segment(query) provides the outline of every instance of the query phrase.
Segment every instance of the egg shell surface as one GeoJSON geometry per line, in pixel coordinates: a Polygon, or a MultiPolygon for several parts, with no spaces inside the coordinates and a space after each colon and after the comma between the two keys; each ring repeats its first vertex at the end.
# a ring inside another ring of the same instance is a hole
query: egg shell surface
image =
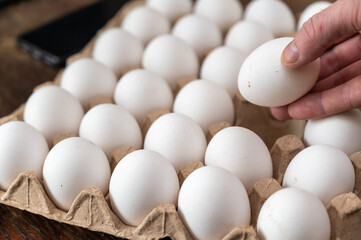
{"type": "Polygon", "coordinates": [[[184,16],[176,22],[172,30],[172,34],[177,37],[181,39],[190,45],[195,51],[199,57],[204,56],[208,51],[217,47],[221,45],[223,40],[221,31],[216,24],[209,20],[200,16],[193,14],[189,14],[184,16]]]}
{"type": "Polygon", "coordinates": [[[161,34],[164,34],[170,32],[171,26],[170,20],[165,16],[150,8],[146,6],[139,6],[132,9],[124,18],[121,25],[123,29],[130,33],[139,39],[145,44],[146,44],[155,37],[161,34]]]}
{"type": "Polygon", "coordinates": [[[325,206],[330,202],[332,198],[340,194],[353,191],[355,183],[355,174],[353,166],[349,158],[343,151],[328,145],[313,145],[299,152],[292,160],[286,169],[283,181],[283,187],[295,187],[303,189],[315,195],[323,202],[325,206]]]}
{"type": "Polygon", "coordinates": [[[160,154],[149,150],[137,150],[125,156],[116,167],[111,177],[109,190],[110,196],[110,201],[112,208],[118,216],[126,223],[133,226],[138,226],[153,209],[161,204],[170,203],[176,205],[179,191],[179,184],[177,175],[171,163],[164,157],[160,154]]]}
{"type": "Polygon", "coordinates": [[[318,198],[305,190],[294,188],[286,188],[278,191],[271,195],[264,203],[260,211],[257,222],[257,231],[261,239],[274,240],[303,240],[307,239],[328,240],[330,239],[331,233],[330,221],[326,209],[318,198]]]}
{"type": "Polygon", "coordinates": [[[304,143],[308,146],[319,144],[327,144],[333,146],[342,150],[348,155],[361,151],[361,111],[358,109],[354,109],[345,112],[322,118],[318,119],[312,119],[307,121],[304,132],[304,143]]]}
{"type": "Polygon", "coordinates": [[[46,156],[49,150],[46,140],[42,134],[30,125],[21,121],[11,121],[0,126],[0,189],[7,190],[12,183],[21,172],[26,171],[33,171],[39,179],[42,179],[42,167],[46,156]]]}
{"type": "Polygon", "coordinates": [[[92,55],[94,59],[102,63],[107,66],[118,76],[129,67],[140,66],[144,47],[141,41],[134,36],[124,30],[117,28],[112,28],[103,32],[96,40],[94,44],[92,55]]]}
{"type": "Polygon", "coordinates": [[[48,195],[56,205],[64,211],[68,211],[70,208],[72,203],[78,194],[87,187],[95,186],[101,190],[104,195],[107,195],[110,178],[110,168],[107,157],[101,149],[85,139],[78,137],[74,137],[72,138],[68,138],[55,145],[50,151],[44,162],[43,175],[45,189],[48,195]]]}
{"type": "Polygon", "coordinates": [[[176,0],[178,1],[170,0],[146,0],[146,5],[154,9],[168,17],[171,21],[175,21],[180,17],[191,12],[192,10],[193,5],[192,0],[176,0]]]}
{"type": "Polygon", "coordinates": [[[272,177],[272,163],[270,154],[267,147],[260,137],[250,130],[242,127],[235,126],[226,128],[220,131],[212,138],[207,147],[205,157],[205,164],[209,166],[211,165],[223,168],[235,174],[241,181],[247,190],[250,191],[254,183],[264,178],[268,178],[272,177]]]}
{"type": "Polygon", "coordinates": [[[239,71],[246,57],[246,54],[235,48],[226,46],[217,47],[217,48],[210,52],[204,60],[202,64],[200,75],[201,79],[209,80],[218,84],[224,88],[233,97],[236,93],[237,89],[238,77],[239,71]]]}
{"type": "Polygon", "coordinates": [[[84,114],[84,111],[79,100],[67,91],[57,86],[45,86],[33,93],[27,100],[24,111],[24,121],[31,125],[44,135],[49,145],[50,146],[54,137],[59,134],[69,132],[78,133],[81,120],[84,114]]]}
{"type": "Polygon", "coordinates": [[[236,176],[224,169],[213,166],[206,166],[198,169],[193,172],[187,177],[182,186],[179,193],[178,204],[178,209],[179,215],[185,225],[195,239],[214,240],[221,239],[234,228],[243,225],[248,225],[250,222],[250,203],[245,189],[242,184],[236,176]]]}
{"type": "Polygon", "coordinates": [[[90,58],[83,58],[73,62],[66,67],[61,77],[60,86],[64,89],[68,91],[78,98],[82,104],[83,108],[87,108],[91,99],[100,96],[104,96],[113,97],[113,93],[117,82],[117,78],[113,71],[104,65],[90,58]]]}
{"type": "Polygon", "coordinates": [[[108,158],[110,158],[114,150],[121,147],[130,146],[137,149],[142,147],[142,136],[140,128],[135,118],[125,109],[119,105],[111,104],[100,104],[90,109],[85,115],[81,123],[79,132],[79,136],[89,140],[101,148],[106,154],[108,158]]]}
{"type": "MultiPolygon", "coordinates": [[[[318,59],[300,68],[294,69],[286,68],[281,62],[281,55],[284,49],[294,38],[289,37],[279,38],[267,42],[261,45],[248,56],[241,67],[238,78],[238,84],[239,90],[243,97],[250,102],[259,106],[272,107],[286,105],[298,99],[308,92],[314,85],[319,75],[320,67],[320,63],[318,59]]],[[[259,0],[255,2],[263,1],[264,0],[259,0]]]]}
{"type": "Polygon", "coordinates": [[[167,158],[172,164],[177,172],[180,168],[184,164],[196,161],[204,162],[204,156],[207,144],[205,136],[200,126],[195,122],[189,118],[183,115],[174,113],[169,113],[158,118],[150,127],[145,137],[144,144],[144,149],[152,150],[161,154],[167,158]]]}
{"type": "Polygon", "coordinates": [[[152,72],[165,79],[168,83],[172,89],[174,89],[178,80],[184,77],[197,76],[199,71],[199,61],[197,55],[193,49],[187,44],[182,40],[176,37],[169,34],[164,34],[166,35],[161,35],[153,39],[147,46],[144,52],[142,60],[142,64],[144,68],[152,72]]]}
{"type": "Polygon", "coordinates": [[[137,120],[140,125],[145,122],[148,113],[157,109],[166,109],[171,110],[173,103],[173,94],[167,82],[151,72],[144,69],[137,69],[129,72],[120,79],[116,87],[114,95],[115,103],[127,109],[137,120]]]}
{"type": "Polygon", "coordinates": [[[174,102],[173,109],[175,113],[183,114],[189,117],[199,124],[200,124],[205,134],[211,125],[220,122],[227,122],[233,125],[234,119],[234,108],[232,99],[226,90],[214,82],[206,80],[195,80],[184,86],[177,95],[174,102]]]}
{"type": "Polygon", "coordinates": [[[221,30],[224,31],[228,30],[229,27],[239,20],[240,20],[243,14],[243,7],[240,1],[234,0],[221,0],[223,1],[215,0],[201,0],[196,2],[194,6],[194,13],[200,16],[202,16],[216,23],[221,30]]]}
{"type": "Polygon", "coordinates": [[[260,24],[254,21],[240,20],[231,27],[227,34],[225,38],[225,45],[228,46],[234,47],[242,51],[248,55],[259,46],[268,41],[274,39],[274,35],[271,30],[260,24]]]}
{"type": "Polygon", "coordinates": [[[244,17],[245,20],[255,21],[271,30],[276,37],[289,34],[294,32],[296,27],[296,23],[295,18],[290,8],[283,1],[277,0],[258,0],[256,1],[251,1],[247,6],[245,10],[244,17]]]}

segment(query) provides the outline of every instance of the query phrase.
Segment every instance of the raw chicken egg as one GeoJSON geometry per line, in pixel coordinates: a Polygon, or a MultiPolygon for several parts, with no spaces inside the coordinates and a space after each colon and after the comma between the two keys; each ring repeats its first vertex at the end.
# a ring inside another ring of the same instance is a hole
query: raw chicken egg
{"type": "Polygon", "coordinates": [[[81,101],[83,108],[87,108],[91,99],[100,96],[104,96],[113,97],[113,93],[117,82],[117,78],[111,69],[96,61],[92,59],[88,58],[83,58],[73,62],[65,68],[61,78],[60,86],[65,89],[71,93],[81,101]]]}
{"type": "Polygon", "coordinates": [[[202,79],[209,80],[218,84],[228,91],[228,92],[232,98],[236,94],[237,88],[238,77],[239,71],[246,57],[246,54],[232,47],[222,46],[215,49],[207,55],[203,62],[201,69],[200,76],[202,79]]]}
{"type": "Polygon", "coordinates": [[[196,80],[189,83],[182,88],[176,97],[174,102],[173,109],[175,113],[183,114],[189,117],[199,124],[206,134],[211,125],[220,122],[227,122],[233,125],[234,119],[234,108],[231,96],[229,95],[227,91],[217,84],[211,81],[205,80],[196,80]]]}
{"type": "Polygon", "coordinates": [[[155,37],[161,34],[164,34],[170,32],[171,25],[169,19],[165,16],[150,8],[146,6],[140,6],[134,8],[126,15],[122,21],[122,28],[133,35],[139,39],[145,44],[146,44],[155,37]]]}
{"type": "Polygon", "coordinates": [[[236,22],[241,19],[243,11],[243,7],[240,1],[236,0],[221,0],[223,1],[215,0],[197,0],[194,6],[194,13],[200,16],[202,16],[212,21],[217,24],[220,29],[224,32],[228,30],[230,26],[236,22]]]}
{"type": "Polygon", "coordinates": [[[122,72],[127,70],[128,68],[140,66],[142,56],[143,52],[143,45],[141,41],[131,34],[119,28],[112,28],[103,32],[95,41],[93,50],[92,55],[94,59],[102,63],[112,69],[114,73],[119,77],[122,73],[122,72]]]}
{"type": "Polygon", "coordinates": [[[254,183],[264,178],[268,178],[272,177],[272,165],[271,156],[267,147],[260,137],[253,132],[245,128],[236,126],[226,128],[220,131],[212,138],[207,147],[205,157],[205,164],[223,168],[235,174],[241,181],[247,190],[250,191],[254,183]]]}
{"type": "Polygon", "coordinates": [[[60,208],[65,211],[69,210],[74,200],[81,191],[88,187],[95,186],[101,190],[104,195],[107,195],[110,178],[110,168],[107,157],[101,149],[85,139],[77,137],[72,138],[68,138],[58,143],[51,149],[44,162],[43,174],[45,190],[54,203],[60,208]]]}
{"type": "Polygon", "coordinates": [[[161,204],[170,203],[176,205],[179,189],[179,184],[177,174],[172,165],[165,157],[158,153],[148,150],[137,150],[125,156],[118,164],[114,170],[111,177],[109,189],[110,201],[113,211],[127,224],[133,226],[138,226],[153,209],[161,204]]]}
{"type": "Polygon", "coordinates": [[[101,104],[92,108],[85,114],[80,126],[79,136],[89,140],[101,148],[106,154],[109,159],[113,151],[120,147],[129,146],[136,148],[141,148],[142,144],[142,136],[140,128],[136,120],[127,110],[120,106],[113,104],[101,104]]]}
{"type": "Polygon", "coordinates": [[[173,165],[176,171],[178,171],[182,165],[195,161],[199,161],[203,162],[205,151],[207,144],[205,136],[200,126],[192,120],[184,115],[173,113],[169,113],[158,118],[150,127],[145,137],[144,144],[144,149],[152,150],[161,154],[167,158],[173,165]]]}
{"type": "Polygon", "coordinates": [[[146,48],[143,55],[142,63],[144,68],[158,75],[163,78],[168,82],[172,89],[174,89],[178,80],[184,77],[194,76],[198,76],[199,66],[199,61],[197,55],[193,49],[186,43],[182,40],[174,36],[168,34],[164,34],[157,37],[150,42],[146,48]]]}
{"type": "Polygon", "coordinates": [[[115,103],[127,109],[137,120],[141,126],[145,121],[148,113],[157,109],[166,109],[171,110],[173,102],[173,95],[169,86],[165,80],[149,71],[142,69],[137,69],[129,72],[120,79],[116,87],[114,95],[115,103]]]}
{"type": "Polygon", "coordinates": [[[276,192],[267,199],[263,205],[260,211],[257,222],[257,228],[258,236],[263,240],[303,240],[307,239],[330,240],[331,232],[330,220],[326,209],[320,200],[315,196],[305,190],[294,188],[286,188],[276,192]]]}
{"type": "Polygon", "coordinates": [[[154,9],[168,17],[171,21],[175,21],[182,16],[191,12],[193,4],[192,5],[192,0],[176,0],[178,1],[170,0],[147,0],[146,2],[147,6],[154,9]]]}
{"type": "Polygon", "coordinates": [[[295,18],[290,8],[283,1],[277,0],[254,0],[248,4],[244,14],[244,19],[250,21],[255,21],[271,30],[276,37],[278,37],[289,34],[294,32],[296,27],[296,23],[295,18]]]}
{"type": "Polygon", "coordinates": [[[42,167],[46,156],[49,150],[46,140],[42,134],[30,125],[24,122],[18,121],[11,121],[0,126],[0,189],[7,190],[11,184],[21,172],[28,170],[34,172],[40,180],[42,177],[42,167]]]}
{"type": "Polygon", "coordinates": [[[341,113],[319,119],[308,120],[305,127],[304,134],[304,140],[305,144],[309,146],[316,144],[327,144],[333,146],[342,150],[348,155],[361,151],[361,111],[358,109],[354,109],[346,112],[341,113]]]}
{"type": "Polygon", "coordinates": [[[311,193],[320,198],[321,201],[326,205],[330,202],[332,198],[340,194],[350,192],[354,189],[355,181],[355,174],[353,166],[349,158],[343,151],[328,145],[313,145],[299,152],[292,160],[286,169],[283,181],[283,187],[294,187],[301,188],[311,193]]]}
{"type": "Polygon", "coordinates": [[[181,39],[190,45],[195,51],[199,57],[205,56],[208,51],[217,47],[222,44],[222,35],[220,30],[216,24],[207,19],[194,14],[190,14],[183,17],[176,22],[171,33],[175,36],[181,39]]]}
{"type": "Polygon", "coordinates": [[[178,205],[179,215],[185,225],[195,239],[213,240],[217,240],[221,239],[234,228],[243,225],[248,225],[250,222],[250,203],[246,191],[241,182],[236,176],[224,169],[213,166],[206,166],[196,170],[189,175],[184,182],[179,192],[178,205]]]}
{"type": "Polygon", "coordinates": [[[274,39],[274,35],[271,30],[262,25],[258,23],[253,21],[241,20],[233,25],[228,32],[225,39],[225,45],[237,48],[243,52],[248,55],[259,46],[268,41],[274,39]]]}
{"type": "MultiPolygon", "coordinates": [[[[244,62],[240,70],[238,78],[238,83],[239,91],[245,99],[254,104],[267,107],[281,106],[286,105],[298,99],[308,92],[314,85],[319,75],[320,67],[320,63],[318,59],[300,68],[294,69],[286,68],[281,62],[281,55],[284,49],[294,38],[289,37],[280,38],[269,41],[260,46],[249,55],[244,62]]],[[[265,0],[257,0],[260,1],[267,1],[265,0]]],[[[276,1],[274,0],[266,0],[269,1],[276,1]]]]}
{"type": "Polygon", "coordinates": [[[79,129],[80,123],[84,114],[84,112],[80,101],[67,91],[57,86],[45,86],[33,93],[29,98],[26,103],[24,111],[24,121],[28,123],[41,132],[45,137],[49,145],[50,146],[54,137],[59,134],[64,133],[69,133],[69,132],[77,134],[79,129]]]}

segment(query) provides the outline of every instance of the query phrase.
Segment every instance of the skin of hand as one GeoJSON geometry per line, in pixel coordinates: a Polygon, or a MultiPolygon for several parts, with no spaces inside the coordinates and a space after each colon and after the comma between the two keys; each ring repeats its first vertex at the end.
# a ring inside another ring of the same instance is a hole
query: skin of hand
{"type": "Polygon", "coordinates": [[[296,119],[310,119],[319,118],[349,110],[353,108],[361,107],[361,36],[360,32],[361,28],[361,0],[338,0],[329,7],[310,18],[296,34],[294,39],[284,50],[282,54],[281,60],[284,66],[288,68],[297,68],[307,64],[320,57],[321,71],[317,82],[309,93],[292,103],[286,106],[276,107],[270,108],[274,117],[279,120],[296,119]]]}

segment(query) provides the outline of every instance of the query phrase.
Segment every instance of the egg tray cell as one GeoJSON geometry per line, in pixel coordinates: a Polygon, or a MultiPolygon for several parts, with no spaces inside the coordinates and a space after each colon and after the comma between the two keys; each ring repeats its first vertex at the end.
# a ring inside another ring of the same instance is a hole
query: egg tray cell
{"type": "MultiPolygon", "coordinates": [[[[193,239],[179,218],[176,206],[170,204],[166,204],[156,207],[144,220],[138,227],[129,226],[122,222],[112,211],[109,204],[109,196],[104,196],[100,190],[94,187],[88,188],[79,193],[68,212],[58,209],[46,194],[42,181],[38,179],[33,172],[25,171],[17,177],[6,192],[0,190],[0,203],[31,212],[60,222],[110,234],[119,237],[130,239],[157,239],[169,237],[175,240],[186,239],[193,239]]],[[[260,107],[249,103],[238,93],[234,99],[234,104],[236,116],[234,125],[245,127],[253,131],[263,139],[270,150],[273,164],[273,178],[264,179],[257,182],[249,193],[252,213],[251,225],[237,227],[223,238],[228,240],[245,239],[258,239],[256,229],[257,216],[265,200],[276,191],[280,190],[284,173],[289,163],[296,154],[305,147],[301,140],[303,133],[305,121],[298,120],[278,121],[272,117],[268,108],[260,107]]],[[[327,208],[331,222],[331,239],[359,239],[361,235],[361,151],[350,156],[357,177],[354,192],[338,195],[328,204],[327,208]]],[[[81,52],[72,56],[67,60],[67,64],[84,57],[90,57],[95,39],[106,29],[119,26],[123,18],[129,10],[136,6],[144,4],[144,1],[132,1],[125,6],[103,27],[81,52]]],[[[193,162],[182,167],[178,174],[180,185],[190,173],[204,164],[200,162],[193,162]]],[[[116,150],[113,154],[110,164],[112,169],[127,154],[135,149],[129,147],[125,147],[116,150]]],[[[23,120],[24,103],[11,114],[0,119],[0,125],[6,122],[16,120],[23,120]]],[[[158,110],[148,114],[147,120],[143,126],[143,135],[145,135],[148,128],[156,119],[168,111],[158,110]]],[[[211,126],[207,134],[207,142],[219,131],[231,125],[223,122],[211,126]]],[[[185,84],[197,78],[197,76],[190,76],[186,78],[180,79],[174,91],[175,95],[185,84]]],[[[101,97],[91,100],[89,108],[100,103],[112,102],[112,99],[101,97]]],[[[63,71],[61,70],[53,81],[42,84],[35,88],[34,91],[41,87],[51,84],[59,85],[60,78],[63,71]]],[[[74,133],[64,133],[54,138],[54,144],[67,137],[75,136],[74,133]]],[[[130,70],[141,66],[129,66],[130,70]]]]}

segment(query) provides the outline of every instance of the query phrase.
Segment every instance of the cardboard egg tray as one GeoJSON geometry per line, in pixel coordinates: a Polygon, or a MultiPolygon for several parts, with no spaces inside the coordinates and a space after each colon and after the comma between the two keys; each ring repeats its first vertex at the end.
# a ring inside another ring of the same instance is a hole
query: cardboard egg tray
{"type": "MultiPolygon", "coordinates": [[[[122,222],[112,211],[109,204],[109,196],[104,196],[100,190],[95,187],[90,187],[79,193],[68,212],[58,209],[46,194],[42,181],[38,179],[33,172],[25,171],[17,177],[7,191],[0,191],[0,203],[11,206],[37,214],[56,221],[114,235],[122,238],[143,240],[150,239],[157,239],[168,237],[175,240],[193,239],[185,227],[179,217],[175,206],[171,204],[166,204],[156,207],[144,220],[138,227],[129,226],[122,222]]],[[[294,156],[304,148],[301,139],[306,121],[292,120],[280,122],[274,119],[267,108],[256,106],[249,103],[238,93],[234,99],[234,104],[236,115],[234,125],[245,127],[255,132],[263,139],[270,150],[273,164],[273,178],[264,179],[257,182],[249,193],[251,208],[251,225],[237,227],[225,236],[222,240],[234,240],[238,239],[249,240],[259,239],[255,230],[258,214],[265,200],[272,194],[282,188],[280,184],[287,166],[294,156]]],[[[356,175],[355,191],[337,196],[328,204],[327,208],[331,223],[331,239],[354,240],[361,239],[361,151],[350,156],[356,175]]],[[[111,20],[107,24],[81,52],[69,58],[67,63],[83,57],[90,57],[95,39],[106,29],[119,26],[125,14],[133,7],[144,3],[144,1],[133,1],[128,4],[111,20]]],[[[203,162],[193,162],[183,166],[178,173],[180,184],[184,182],[185,178],[193,171],[203,166],[203,162]]],[[[113,171],[118,162],[127,154],[135,150],[131,147],[123,147],[114,151],[110,164],[113,171]]],[[[147,119],[142,128],[144,136],[152,122],[169,111],[160,109],[149,113],[147,119]]],[[[15,111],[0,120],[0,125],[9,121],[22,120],[24,104],[15,111]]],[[[211,126],[206,136],[208,142],[219,131],[231,125],[222,121],[211,126]]],[[[100,97],[92,100],[89,104],[89,108],[101,103],[112,102],[112,98],[100,97]]],[[[183,85],[198,77],[190,76],[179,80],[177,87],[174,91],[175,95],[183,85]]],[[[64,133],[54,138],[54,144],[68,137],[77,135],[73,133],[64,133]]],[[[43,84],[33,90],[49,84],[58,85],[62,72],[61,70],[54,81],[43,84]]],[[[140,66],[130,66],[129,69],[137,68],[140,66]]]]}

